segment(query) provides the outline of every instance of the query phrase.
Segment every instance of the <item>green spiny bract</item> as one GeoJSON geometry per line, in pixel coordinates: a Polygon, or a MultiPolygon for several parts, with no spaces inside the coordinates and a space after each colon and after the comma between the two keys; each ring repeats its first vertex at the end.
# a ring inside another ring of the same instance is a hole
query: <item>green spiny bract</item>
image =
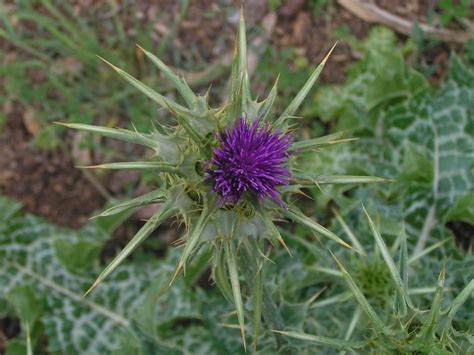
{"type": "MultiPolygon", "coordinates": [[[[403,229],[394,245],[399,245],[397,263],[393,258],[380,233],[369,215],[364,208],[375,242],[375,255],[358,256],[364,260],[353,263],[361,269],[348,271],[341,261],[332,255],[340,270],[341,276],[345,281],[357,303],[352,319],[347,326],[347,331],[344,339],[337,339],[291,331],[279,331],[280,334],[328,347],[360,353],[379,354],[465,354],[472,353],[474,349],[474,339],[469,330],[462,331],[453,326],[453,320],[459,310],[474,293],[474,280],[472,280],[460,290],[450,304],[443,302],[445,287],[445,266],[441,268],[436,286],[424,292],[433,292],[431,304],[429,308],[421,307],[412,300],[412,293],[419,290],[409,288],[408,275],[409,265],[444,243],[438,243],[408,258],[406,236],[403,229]],[[358,330],[358,324],[369,322],[362,330],[358,330]],[[365,267],[369,265],[377,267],[371,270],[365,267]],[[354,333],[358,333],[358,339],[354,339],[354,333]],[[381,290],[385,286],[388,290],[381,290]]],[[[353,244],[360,246],[361,252],[366,252],[356,239],[353,244]]],[[[338,220],[346,227],[348,227],[339,215],[338,220]]],[[[352,239],[356,238],[353,232],[349,230],[352,239]]]]}
{"type": "Polygon", "coordinates": [[[322,184],[381,182],[385,179],[366,176],[310,176],[296,169],[297,154],[346,141],[341,132],[314,139],[294,142],[289,149],[288,169],[292,173],[287,185],[278,188],[284,204],[280,205],[269,199],[258,199],[250,195],[237,204],[224,206],[206,179],[205,166],[212,159],[214,150],[219,143],[217,137],[234,125],[239,117],[246,117],[251,121],[259,120],[267,129],[287,135],[290,127],[289,122],[318,78],[332,50],[316,68],[306,83],[289,105],[279,116],[273,117],[271,110],[278,91],[276,82],[265,100],[259,102],[251,97],[246,60],[245,24],[242,15],[240,20],[231,72],[229,101],[219,109],[209,107],[207,94],[203,96],[196,95],[184,80],[173,73],[163,62],[151,53],[141,48],[145,54],[173,84],[184,100],[185,105],[174,102],[150,88],[121,69],[106,61],[120,76],[160,106],[168,110],[177,122],[176,126],[170,127],[157,123],[154,131],[149,133],[72,123],[65,126],[145,146],[155,151],[154,160],[111,163],[96,166],[92,168],[115,169],[150,169],[161,174],[163,183],[157,190],[108,209],[99,216],[112,215],[131,208],[153,203],[163,204],[99,276],[86,294],[90,292],[118,267],[121,262],[166,219],[172,216],[178,217],[186,226],[186,232],[183,237],[184,248],[175,272],[170,278],[163,293],[185,269],[188,262],[201,247],[212,248],[212,277],[226,298],[235,304],[239,325],[245,345],[244,317],[253,319],[253,338],[255,347],[260,331],[262,317],[269,329],[283,329],[284,327],[262,279],[262,270],[266,260],[264,239],[274,245],[280,244],[287,248],[273,221],[274,216],[280,214],[346,247],[351,247],[335,234],[302,213],[291,200],[292,195],[300,193],[300,188],[322,184]],[[253,306],[252,315],[245,309],[240,276],[245,280],[253,306]]]}

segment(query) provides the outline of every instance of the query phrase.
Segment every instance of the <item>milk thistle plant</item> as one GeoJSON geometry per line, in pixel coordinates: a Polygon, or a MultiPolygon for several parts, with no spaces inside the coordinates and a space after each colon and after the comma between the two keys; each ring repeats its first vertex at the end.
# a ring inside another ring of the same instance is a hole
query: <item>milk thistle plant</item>
{"type": "Polygon", "coordinates": [[[292,132],[290,123],[300,105],[318,78],[332,50],[316,68],[303,87],[283,112],[276,118],[271,110],[277,94],[277,82],[272,88],[267,98],[260,102],[251,95],[246,60],[246,36],[244,19],[241,15],[231,72],[229,101],[221,108],[209,107],[207,94],[200,96],[194,93],[184,79],[177,76],[156,56],[142,48],[144,53],[174,85],[184,101],[184,106],[167,98],[112,64],[107,62],[120,76],[171,114],[178,124],[171,127],[158,123],[151,133],[73,123],[64,126],[142,145],[153,150],[155,154],[151,161],[118,162],[92,166],[103,169],[148,169],[161,174],[162,184],[158,189],[105,210],[99,216],[108,216],[146,204],[161,203],[160,207],[126,246],[104,270],[86,293],[90,292],[118,267],[123,260],[136,248],[165,220],[174,216],[184,223],[186,229],[181,241],[184,246],[178,265],[162,291],[170,287],[179,275],[185,272],[189,261],[202,247],[212,250],[212,278],[227,299],[234,304],[245,347],[245,318],[252,319],[253,343],[255,348],[262,325],[262,318],[269,329],[282,330],[284,326],[269,292],[263,282],[264,264],[268,258],[265,254],[265,239],[275,246],[280,244],[290,253],[273,220],[283,216],[346,247],[351,248],[345,241],[303,213],[295,205],[292,197],[304,187],[326,184],[381,182],[385,179],[366,176],[311,176],[297,169],[297,156],[302,153],[349,140],[339,133],[312,139],[299,141],[292,132]],[[250,302],[246,302],[241,285],[244,281],[250,302]]]}
{"type": "Polygon", "coordinates": [[[363,253],[364,263],[379,264],[376,270],[348,270],[343,262],[333,257],[340,270],[339,276],[346,282],[351,294],[357,303],[352,319],[347,325],[347,331],[343,340],[291,331],[275,331],[283,335],[330,348],[342,350],[349,350],[354,353],[373,354],[468,354],[474,351],[474,340],[471,332],[458,330],[453,324],[455,316],[469,299],[474,291],[474,280],[471,280],[449,303],[444,299],[446,292],[445,282],[446,276],[446,266],[441,267],[436,284],[432,289],[432,302],[428,307],[419,305],[414,301],[408,278],[410,264],[442,245],[445,241],[439,242],[408,258],[407,237],[403,228],[394,244],[399,246],[398,258],[393,257],[394,252],[387,245],[372,219],[364,208],[374,241],[375,249],[380,255],[376,256],[366,252],[357,238],[340,216],[337,217],[347,233],[363,253]],[[369,326],[358,329],[359,324],[363,321],[364,317],[369,326]],[[359,340],[352,340],[353,334],[359,332],[359,340]],[[367,282],[361,280],[361,273],[367,282]]]}

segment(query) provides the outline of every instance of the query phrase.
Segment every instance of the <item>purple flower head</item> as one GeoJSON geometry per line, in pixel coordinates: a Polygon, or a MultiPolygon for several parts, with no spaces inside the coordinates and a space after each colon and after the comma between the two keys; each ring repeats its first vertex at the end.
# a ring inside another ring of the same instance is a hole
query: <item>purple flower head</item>
{"type": "Polygon", "coordinates": [[[245,192],[252,193],[260,199],[267,197],[271,198],[283,206],[277,187],[281,185],[287,185],[291,175],[286,165],[289,154],[288,150],[292,142],[292,136],[278,132],[271,132],[267,124],[259,129],[260,120],[256,119],[253,123],[249,123],[241,116],[233,127],[222,133],[218,138],[220,144],[215,150],[207,172],[207,179],[212,182],[214,191],[220,195],[222,202],[237,204],[245,192]]]}

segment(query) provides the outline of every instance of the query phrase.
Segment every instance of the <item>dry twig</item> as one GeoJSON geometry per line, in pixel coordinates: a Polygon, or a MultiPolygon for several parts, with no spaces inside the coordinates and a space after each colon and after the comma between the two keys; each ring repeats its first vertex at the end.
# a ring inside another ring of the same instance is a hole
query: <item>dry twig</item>
{"type": "MultiPolygon", "coordinates": [[[[409,36],[411,35],[413,29],[414,23],[391,13],[379,7],[373,2],[366,0],[338,0],[338,3],[347,10],[362,20],[372,23],[378,23],[383,24],[402,34],[409,36]]],[[[463,43],[470,39],[474,39],[474,32],[464,32],[438,28],[422,23],[418,23],[418,25],[424,33],[443,41],[450,42],[463,43]]]]}

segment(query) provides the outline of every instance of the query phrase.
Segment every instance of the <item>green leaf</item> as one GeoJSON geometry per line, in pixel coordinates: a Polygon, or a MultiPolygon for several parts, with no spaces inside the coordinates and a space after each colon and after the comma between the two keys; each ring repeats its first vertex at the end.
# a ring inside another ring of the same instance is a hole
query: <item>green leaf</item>
{"type": "Polygon", "coordinates": [[[225,246],[227,263],[232,290],[233,298],[236,309],[243,343],[246,350],[245,330],[244,315],[244,310],[242,298],[238,276],[238,272],[236,260],[236,252],[232,241],[229,241],[225,246]]]}
{"type": "Polygon", "coordinates": [[[348,341],[343,339],[331,338],[329,337],[312,335],[304,333],[289,331],[281,331],[273,330],[274,332],[297,339],[314,343],[319,345],[328,346],[332,348],[349,350],[361,348],[365,346],[365,342],[348,341]]]}
{"type": "Polygon", "coordinates": [[[391,182],[392,180],[387,179],[378,177],[370,176],[354,176],[350,175],[332,176],[312,176],[308,174],[300,173],[294,173],[294,180],[297,184],[302,185],[310,185],[337,184],[353,184],[376,183],[391,182]]]}
{"type": "Polygon", "coordinates": [[[404,314],[406,311],[406,305],[411,307],[413,306],[410,299],[399,272],[396,267],[390,252],[385,243],[377,228],[364,207],[363,208],[364,212],[367,218],[374,238],[380,252],[387,266],[393,281],[398,292],[402,302],[402,306],[404,309],[404,314]]]}
{"type": "Polygon", "coordinates": [[[267,228],[267,230],[271,239],[275,240],[281,244],[283,246],[290,256],[292,255],[278,229],[273,222],[270,214],[266,211],[265,211],[261,208],[260,207],[258,213],[267,228]]]}
{"type": "Polygon", "coordinates": [[[145,54],[160,70],[174,85],[186,102],[189,108],[191,108],[195,105],[197,100],[196,96],[191,89],[184,79],[180,78],[167,66],[157,57],[155,55],[141,47],[142,46],[137,45],[145,54]]]}
{"type": "Polygon", "coordinates": [[[157,212],[150,218],[125,247],[102,272],[84,295],[85,297],[102,282],[107,277],[125,260],[127,256],[131,253],[165,220],[174,214],[176,210],[173,206],[173,201],[169,201],[161,206],[157,212]]]}
{"type": "Polygon", "coordinates": [[[155,140],[149,135],[144,134],[123,129],[118,129],[85,124],[75,123],[66,123],[56,122],[57,124],[62,125],[69,128],[85,131],[120,140],[137,144],[143,145],[158,151],[159,149],[159,142],[155,140]]]}
{"type": "Polygon", "coordinates": [[[231,286],[228,281],[226,270],[226,266],[225,259],[226,261],[225,253],[223,247],[217,251],[215,251],[214,254],[213,278],[222,293],[228,302],[232,303],[233,299],[231,286]]]}
{"type": "Polygon", "coordinates": [[[107,209],[100,213],[97,217],[104,217],[113,215],[118,214],[132,208],[134,208],[145,205],[164,202],[166,198],[166,194],[161,190],[153,190],[153,191],[115,205],[107,209]]]}
{"type": "Polygon", "coordinates": [[[23,355],[28,352],[27,351],[27,344],[25,344],[24,340],[17,337],[13,339],[8,342],[8,349],[6,355],[23,355]]]}
{"type": "Polygon", "coordinates": [[[3,225],[16,216],[21,209],[22,205],[18,202],[6,198],[2,196],[0,196],[0,225],[3,225]]]}
{"type": "MultiPolygon", "coordinates": [[[[408,258],[407,244],[406,237],[405,228],[403,227],[400,237],[401,238],[400,247],[400,258],[399,262],[400,266],[399,267],[402,281],[403,285],[403,290],[407,293],[405,294],[409,295],[408,290],[408,263],[409,265],[408,258]]],[[[405,311],[405,307],[402,304],[402,312],[405,311]]],[[[401,314],[404,315],[404,313],[401,314]]]]}
{"type": "Polygon", "coordinates": [[[179,113],[189,113],[188,109],[168,99],[164,96],[158,93],[126,72],[112,64],[103,58],[99,57],[99,58],[111,67],[121,76],[132,85],[148,97],[164,108],[169,110],[170,108],[179,113]]]}
{"type": "Polygon", "coordinates": [[[237,37],[238,45],[238,59],[239,65],[238,74],[241,78],[242,82],[242,104],[245,108],[246,103],[251,100],[249,79],[247,67],[247,49],[246,32],[244,16],[242,6],[240,16],[238,34],[238,39],[237,37]]]}
{"type": "MultiPolygon", "coordinates": [[[[107,277],[96,291],[86,298],[82,297],[83,289],[93,281],[93,276],[100,272],[98,262],[80,273],[71,273],[57,257],[55,245],[59,239],[74,244],[85,241],[104,242],[108,236],[91,224],[78,231],[56,227],[37,217],[15,215],[4,223],[0,223],[0,298],[0,305],[4,306],[7,295],[20,305],[32,331],[31,340],[35,345],[37,327],[32,326],[35,318],[37,326],[41,321],[42,338],[47,342],[49,352],[60,354],[105,354],[114,353],[129,354],[122,340],[127,339],[128,343],[134,343],[133,349],[148,349],[153,353],[179,354],[184,350],[189,353],[193,349],[204,349],[204,353],[215,355],[224,353],[241,354],[241,344],[239,336],[231,331],[227,331],[210,319],[218,319],[219,315],[228,311],[227,304],[211,290],[207,291],[186,287],[184,280],[179,280],[170,291],[159,299],[156,298],[156,288],[167,282],[166,277],[172,271],[179,258],[180,250],[170,250],[164,258],[157,259],[155,255],[132,262],[123,262],[118,270],[107,277]],[[206,312],[202,308],[203,302],[209,302],[206,312]],[[183,323],[183,318],[191,320],[190,326],[183,323]],[[147,324],[144,315],[154,322],[147,324]]],[[[9,342],[9,352],[23,354],[27,352],[27,341],[17,338],[9,342]]],[[[174,196],[174,207],[178,208],[184,203],[174,196]]],[[[0,209],[0,221],[3,213],[7,209],[0,209]]],[[[5,200],[0,197],[0,204],[5,200]]]]}
{"type": "Polygon", "coordinates": [[[474,225],[474,192],[470,192],[464,196],[457,199],[452,206],[446,212],[444,216],[443,221],[445,223],[449,221],[463,221],[474,225]]]}
{"type": "Polygon", "coordinates": [[[345,132],[341,131],[317,138],[294,142],[290,148],[293,152],[294,151],[302,152],[310,150],[317,150],[317,149],[336,144],[350,141],[357,140],[357,138],[349,138],[343,139],[345,132]]]}
{"type": "Polygon", "coordinates": [[[329,297],[320,301],[314,302],[312,306],[311,307],[312,309],[319,308],[324,308],[330,305],[332,305],[342,303],[347,301],[350,299],[352,299],[353,295],[350,291],[348,291],[336,295],[332,297],[329,297]]]}
{"type": "Polygon", "coordinates": [[[283,300],[279,306],[280,313],[286,327],[302,332],[304,323],[307,317],[308,307],[308,302],[294,303],[283,300]]]}
{"type": "Polygon", "coordinates": [[[269,93],[267,98],[262,102],[263,104],[259,110],[259,112],[257,116],[261,118],[262,122],[266,121],[268,116],[277,96],[278,82],[279,77],[277,77],[273,86],[269,93]]]}
{"type": "MultiPolygon", "coordinates": [[[[334,106],[327,114],[327,119],[338,119],[337,129],[352,128],[363,134],[365,138],[352,147],[341,145],[304,158],[305,173],[321,174],[322,169],[330,169],[338,174],[361,174],[397,177],[397,183],[389,186],[378,186],[376,196],[372,187],[357,188],[357,196],[372,196],[370,203],[383,215],[391,219],[405,222],[407,235],[417,241],[415,248],[410,248],[410,254],[419,255],[426,247],[446,238],[448,233],[445,228],[446,216],[457,200],[468,201],[467,197],[474,188],[474,177],[472,167],[472,154],[474,123],[472,112],[474,105],[474,82],[466,79],[472,77],[473,71],[453,57],[451,61],[448,79],[437,89],[429,90],[426,82],[417,81],[415,72],[403,63],[403,52],[395,45],[394,36],[383,34],[383,29],[377,35],[378,40],[371,42],[366,57],[353,68],[348,83],[329,94],[331,102],[316,99],[314,106],[323,109],[330,103],[334,106]],[[378,87],[371,92],[371,98],[367,97],[370,86],[377,82],[378,87]],[[396,55],[398,59],[387,59],[396,55]],[[393,84],[386,85],[388,79],[393,84]]],[[[336,192],[330,198],[339,200],[344,204],[348,203],[344,196],[338,197],[336,192]]],[[[460,214],[465,222],[470,214],[463,208],[460,214]]],[[[335,187],[331,191],[343,192],[335,187]]]]}
{"type": "Polygon", "coordinates": [[[352,249],[352,247],[332,232],[326,228],[322,226],[310,218],[306,216],[295,206],[292,206],[288,209],[280,208],[279,210],[282,214],[296,222],[300,223],[318,233],[342,245],[347,248],[352,249]]]}
{"type": "Polygon", "coordinates": [[[364,254],[366,253],[363,246],[362,245],[351,229],[349,227],[340,215],[334,208],[333,210],[334,215],[335,214],[336,218],[351,241],[357,250],[364,254]]]}
{"type": "Polygon", "coordinates": [[[441,312],[441,305],[442,297],[444,292],[445,274],[445,267],[444,265],[439,274],[438,278],[438,282],[433,299],[428,317],[422,328],[417,336],[421,338],[428,339],[434,339],[436,335],[438,323],[441,312]]]}
{"type": "Polygon", "coordinates": [[[66,268],[69,271],[73,273],[80,274],[86,271],[91,270],[93,266],[95,266],[96,262],[102,247],[102,243],[88,240],[74,241],[68,241],[63,239],[57,239],[54,243],[55,252],[58,259],[66,268]]]}
{"type": "Polygon", "coordinates": [[[357,307],[354,313],[350,323],[347,329],[344,339],[347,341],[351,338],[353,333],[357,326],[360,321],[361,315],[362,315],[362,311],[361,307],[357,307]]]}
{"type": "Polygon", "coordinates": [[[175,277],[180,273],[181,269],[185,271],[186,264],[190,256],[195,252],[200,240],[202,233],[206,226],[209,220],[215,212],[217,207],[216,204],[216,196],[212,195],[208,198],[207,198],[202,211],[194,227],[190,233],[188,237],[178,265],[175,273],[175,277]]]}
{"type": "Polygon", "coordinates": [[[43,307],[42,300],[38,298],[38,296],[30,285],[26,284],[21,285],[17,285],[9,290],[5,297],[8,302],[13,305],[17,314],[21,321],[23,327],[26,328],[27,324],[28,326],[33,327],[43,311],[43,307]]]}
{"type": "Polygon", "coordinates": [[[417,253],[413,253],[411,257],[407,260],[409,265],[414,263],[418,260],[422,258],[422,257],[439,248],[444,244],[449,241],[450,241],[450,239],[446,239],[435,243],[417,253]]]}
{"type": "Polygon", "coordinates": [[[398,176],[397,180],[404,180],[411,183],[416,182],[424,183],[428,184],[432,184],[433,178],[433,162],[428,157],[416,150],[413,146],[407,145],[404,152],[404,157],[403,166],[401,170],[401,174],[398,176]]]}
{"type": "Polygon", "coordinates": [[[311,75],[307,81],[278,119],[274,122],[273,127],[281,127],[286,120],[294,115],[304,99],[306,97],[318,78],[337,43],[330,49],[330,50],[323,60],[316,68],[311,75]]]}
{"type": "Polygon", "coordinates": [[[179,169],[175,166],[171,164],[160,162],[152,162],[154,161],[146,162],[134,161],[132,162],[121,162],[107,163],[98,165],[88,166],[78,166],[78,168],[93,169],[110,169],[114,170],[135,169],[150,169],[155,170],[158,172],[163,172],[172,173],[176,174],[181,175],[179,169]]]}
{"type": "Polygon", "coordinates": [[[452,320],[461,307],[468,299],[468,298],[473,297],[474,289],[474,279],[469,282],[469,283],[456,297],[452,302],[449,308],[448,313],[448,317],[452,320]]]}
{"type": "MultiPolygon", "coordinates": [[[[173,327],[175,322],[180,319],[196,320],[197,321],[201,319],[201,305],[196,299],[196,291],[189,287],[186,287],[184,279],[177,281],[174,287],[170,288],[167,295],[157,300],[157,293],[167,282],[164,272],[149,281],[149,286],[144,293],[141,303],[137,306],[134,312],[133,320],[142,332],[152,339],[163,336],[161,333],[165,332],[169,326],[173,327]]],[[[172,265],[168,264],[166,268],[172,270],[172,265]]]]}
{"type": "Polygon", "coordinates": [[[233,120],[241,115],[243,111],[242,100],[242,79],[238,72],[239,68],[239,61],[238,50],[236,47],[234,54],[231,70],[230,86],[229,105],[229,111],[227,119],[227,123],[233,122],[233,120]]]}
{"type": "Polygon", "coordinates": [[[258,339],[260,335],[261,329],[262,310],[263,294],[263,285],[262,268],[260,267],[255,276],[255,280],[253,290],[253,330],[254,328],[253,337],[253,344],[254,352],[256,352],[258,339]]]}
{"type": "MultiPolygon", "coordinates": [[[[403,155],[404,146],[409,142],[417,152],[431,161],[432,171],[424,174],[432,175],[431,183],[422,187],[413,185],[412,189],[406,190],[407,194],[402,207],[405,212],[405,218],[409,227],[408,231],[418,230],[419,234],[414,252],[416,254],[423,250],[428,241],[436,235],[439,240],[443,233],[434,233],[443,228],[439,222],[458,199],[467,195],[474,187],[474,177],[472,168],[472,157],[473,133],[474,121],[471,113],[474,108],[474,84],[461,80],[449,80],[432,96],[427,95],[414,97],[390,108],[385,114],[385,133],[383,138],[388,150],[392,151],[390,164],[397,166],[401,163],[400,159],[403,155]]],[[[450,75],[457,77],[456,70],[461,70],[451,63],[450,75]]],[[[467,75],[466,70],[472,75],[472,71],[463,68],[463,76],[467,75]]]]}

